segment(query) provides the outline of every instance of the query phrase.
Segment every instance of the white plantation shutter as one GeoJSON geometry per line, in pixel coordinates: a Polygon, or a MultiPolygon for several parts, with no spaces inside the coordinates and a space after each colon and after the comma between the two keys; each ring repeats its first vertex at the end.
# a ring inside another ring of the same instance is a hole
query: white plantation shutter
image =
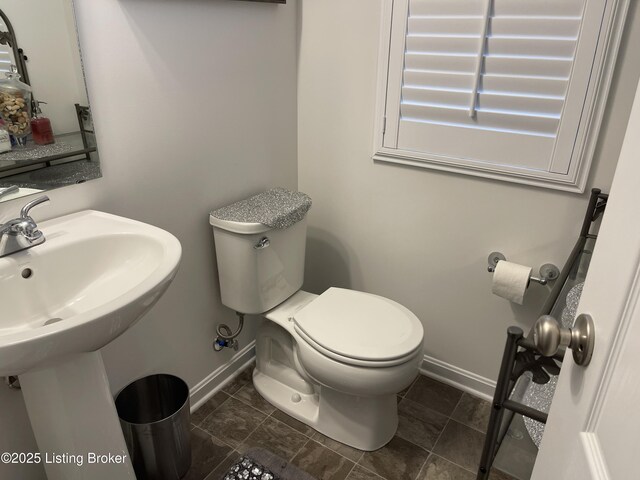
{"type": "MultiPolygon", "coordinates": [[[[12,62],[12,53],[11,49],[8,45],[4,45],[0,44],[0,74],[10,71],[10,67],[12,62]]],[[[4,75],[0,75],[0,77],[4,77],[4,75]]]]}
{"type": "Polygon", "coordinates": [[[588,118],[585,106],[590,83],[594,81],[593,70],[607,2],[599,0],[394,0],[385,111],[385,125],[382,147],[388,153],[395,150],[403,155],[434,162],[546,178],[558,182],[575,183],[578,166],[574,160],[582,153],[578,140],[588,118]]]}
{"type": "MultiPolygon", "coordinates": [[[[0,79],[5,77],[4,73],[11,71],[10,67],[12,63],[16,63],[13,60],[13,52],[11,46],[7,45],[0,44],[0,79]]],[[[9,32],[7,27],[2,19],[0,19],[0,32],[9,32]]]]}

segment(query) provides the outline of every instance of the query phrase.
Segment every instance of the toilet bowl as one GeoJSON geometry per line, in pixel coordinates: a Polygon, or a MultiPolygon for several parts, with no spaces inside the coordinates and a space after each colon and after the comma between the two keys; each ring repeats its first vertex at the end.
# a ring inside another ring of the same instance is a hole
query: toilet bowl
{"type": "Polygon", "coordinates": [[[268,319],[258,332],[256,368],[254,372],[254,386],[263,397],[285,412],[331,438],[361,450],[374,450],[383,446],[394,436],[398,423],[396,394],[410,384],[417,375],[422,356],[422,325],[414,315],[401,305],[378,296],[344,289],[331,288],[319,296],[301,291],[264,315],[268,319]],[[368,322],[368,332],[358,332],[358,327],[368,322]]]}
{"type": "Polygon", "coordinates": [[[423,356],[423,327],[418,318],[405,307],[384,297],[357,291],[333,287],[318,295],[301,290],[304,267],[304,248],[306,236],[306,210],[301,214],[305,201],[310,208],[310,200],[304,194],[278,189],[251,198],[213,212],[209,218],[213,228],[223,304],[239,312],[259,314],[266,318],[256,335],[256,367],[253,374],[254,387],[265,399],[281,410],[335,440],[361,450],[370,451],[382,447],[394,436],[398,423],[396,394],[409,385],[417,375],[423,356]],[[264,224],[272,212],[277,212],[278,228],[264,224]],[[287,222],[288,213],[295,217],[287,222]]]}

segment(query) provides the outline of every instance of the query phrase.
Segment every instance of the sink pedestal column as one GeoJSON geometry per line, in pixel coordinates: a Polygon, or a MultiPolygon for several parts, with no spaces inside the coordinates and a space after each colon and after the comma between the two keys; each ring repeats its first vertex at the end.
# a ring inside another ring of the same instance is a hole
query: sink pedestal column
{"type": "Polygon", "coordinates": [[[136,480],[122,432],[100,352],[92,352],[67,356],[47,367],[28,372],[19,377],[28,413],[48,480],[136,480]],[[96,455],[96,461],[105,463],[91,463],[96,455]]]}

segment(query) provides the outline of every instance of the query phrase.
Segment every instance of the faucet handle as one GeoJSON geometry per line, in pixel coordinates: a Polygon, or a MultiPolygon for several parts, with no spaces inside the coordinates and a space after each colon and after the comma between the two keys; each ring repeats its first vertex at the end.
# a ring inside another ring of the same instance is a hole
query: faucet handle
{"type": "Polygon", "coordinates": [[[44,195],[31,201],[28,203],[21,209],[20,216],[23,219],[29,217],[29,214],[30,210],[36,206],[41,204],[50,200],[48,196],[44,195]]]}

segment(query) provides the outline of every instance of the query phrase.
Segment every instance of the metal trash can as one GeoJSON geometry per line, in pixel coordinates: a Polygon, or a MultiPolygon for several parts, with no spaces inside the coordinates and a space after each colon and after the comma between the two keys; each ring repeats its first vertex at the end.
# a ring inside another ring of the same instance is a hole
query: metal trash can
{"type": "Polygon", "coordinates": [[[136,475],[139,480],[177,480],[185,476],[191,465],[190,424],[190,413],[189,390],[185,382],[177,377],[165,374],[158,374],[142,378],[130,384],[117,395],[115,403],[126,442],[136,475]]]}

